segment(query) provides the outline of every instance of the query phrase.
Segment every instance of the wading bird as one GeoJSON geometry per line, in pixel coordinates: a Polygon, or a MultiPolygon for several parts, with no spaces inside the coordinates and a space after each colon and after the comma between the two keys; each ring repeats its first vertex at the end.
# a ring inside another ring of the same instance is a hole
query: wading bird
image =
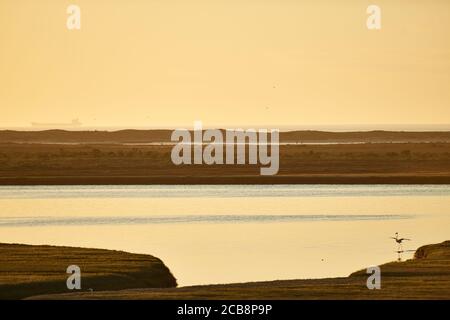
{"type": "Polygon", "coordinates": [[[396,232],[395,235],[395,237],[390,237],[393,239],[397,242],[398,246],[398,251],[403,251],[402,242],[406,240],[409,241],[412,239],[404,238],[399,238],[398,236],[398,232],[396,232]]]}

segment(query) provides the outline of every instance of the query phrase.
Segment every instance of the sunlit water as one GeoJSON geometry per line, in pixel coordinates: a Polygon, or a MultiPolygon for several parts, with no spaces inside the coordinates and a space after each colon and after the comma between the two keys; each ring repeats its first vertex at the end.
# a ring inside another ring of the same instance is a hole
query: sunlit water
{"type": "MultiPolygon", "coordinates": [[[[151,254],[161,258],[171,270],[181,285],[239,282],[265,280],[345,276],[359,269],[397,259],[397,244],[390,238],[396,232],[413,240],[404,245],[404,250],[413,250],[422,245],[450,240],[450,185],[444,185],[394,185],[286,185],[228,186],[38,186],[30,187],[8,186],[0,187],[0,242],[13,243],[44,244],[104,248],[151,254]]],[[[402,258],[411,258],[412,253],[404,252],[402,258]]]]}

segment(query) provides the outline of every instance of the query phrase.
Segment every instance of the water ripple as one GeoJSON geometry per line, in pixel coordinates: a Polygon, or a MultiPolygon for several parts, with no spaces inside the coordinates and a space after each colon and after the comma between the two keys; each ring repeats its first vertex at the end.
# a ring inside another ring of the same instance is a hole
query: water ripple
{"type": "Polygon", "coordinates": [[[0,227],[28,227],[51,226],[109,225],[136,225],[159,224],[198,223],[262,223],[285,222],[308,221],[361,221],[411,219],[413,215],[394,215],[384,214],[382,215],[176,215],[154,216],[101,217],[66,217],[62,218],[58,217],[6,217],[0,218],[0,227]]]}

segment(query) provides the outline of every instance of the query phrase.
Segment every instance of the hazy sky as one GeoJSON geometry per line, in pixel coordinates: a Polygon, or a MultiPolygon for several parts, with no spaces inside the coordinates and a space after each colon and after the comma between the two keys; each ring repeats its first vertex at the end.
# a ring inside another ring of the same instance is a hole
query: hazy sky
{"type": "Polygon", "coordinates": [[[30,122],[68,122],[77,117],[87,126],[167,126],[192,125],[194,120],[201,120],[208,126],[270,125],[277,126],[331,124],[417,123],[421,124],[450,123],[450,1],[444,0],[341,0],[179,0],[79,0],[67,1],[45,0],[0,0],[0,127],[15,126],[28,126],[30,122]],[[382,11],[382,28],[379,32],[366,29],[366,9],[369,4],[378,4],[382,11]],[[78,4],[81,9],[81,31],[69,31],[66,26],[68,4],[78,4]]]}

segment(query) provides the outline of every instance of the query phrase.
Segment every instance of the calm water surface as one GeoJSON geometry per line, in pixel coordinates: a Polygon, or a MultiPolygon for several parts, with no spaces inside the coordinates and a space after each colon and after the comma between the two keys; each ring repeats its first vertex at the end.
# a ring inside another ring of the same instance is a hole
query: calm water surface
{"type": "MultiPolygon", "coordinates": [[[[412,250],[422,245],[450,239],[450,185],[335,185],[181,186],[36,186],[30,187],[8,186],[0,187],[0,242],[61,245],[104,248],[156,255],[165,262],[182,285],[302,278],[345,276],[355,270],[397,259],[396,245],[389,237],[398,231],[401,236],[412,238],[404,247],[412,250]]],[[[404,253],[402,259],[410,258],[412,253],[404,253]]]]}

